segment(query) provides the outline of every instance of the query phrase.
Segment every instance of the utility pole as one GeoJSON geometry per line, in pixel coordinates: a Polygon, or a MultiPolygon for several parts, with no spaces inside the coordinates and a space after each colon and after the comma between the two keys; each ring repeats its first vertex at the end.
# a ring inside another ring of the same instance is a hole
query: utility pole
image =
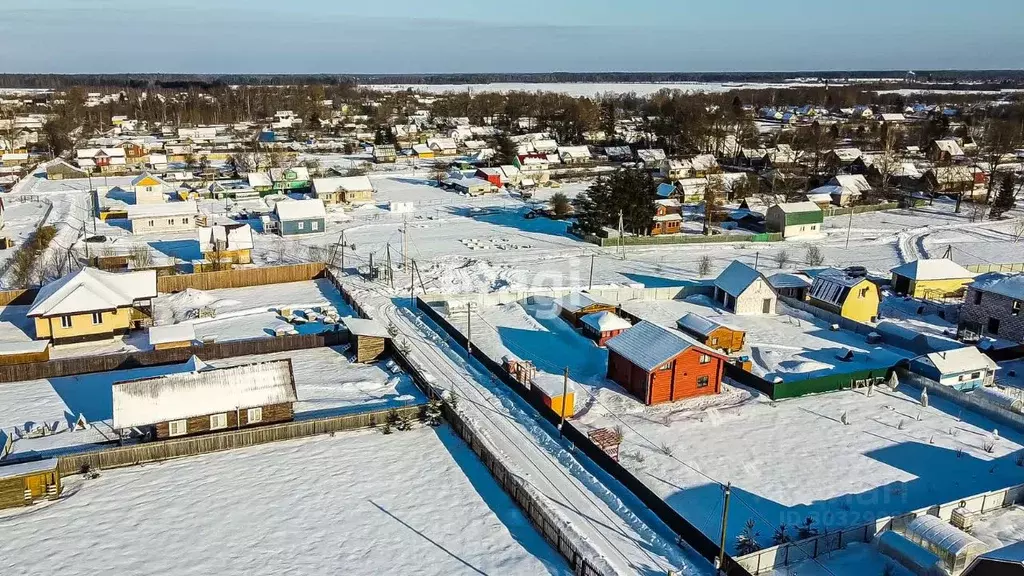
{"type": "Polygon", "coordinates": [[[560,422],[558,426],[559,433],[559,437],[562,438],[562,430],[565,420],[565,413],[566,409],[565,405],[567,396],[568,381],[569,375],[569,369],[567,366],[564,370],[563,387],[560,415],[560,422]]]}
{"type": "Polygon", "coordinates": [[[754,269],[756,270],[758,269],[759,259],[759,252],[755,252],[755,260],[754,269]]]}
{"type": "Polygon", "coordinates": [[[589,277],[588,290],[592,289],[595,255],[592,253],[591,260],[590,272],[589,277]]]}
{"type": "Polygon", "coordinates": [[[943,254],[942,258],[952,260],[953,256],[952,247],[951,245],[947,245],[947,247],[943,254]]]}
{"type": "Polygon", "coordinates": [[[471,303],[467,301],[467,333],[466,337],[467,341],[467,355],[471,356],[472,352],[471,335],[471,318],[472,312],[471,303]]]}
{"type": "Polygon", "coordinates": [[[386,273],[390,281],[391,288],[394,289],[394,286],[392,270],[392,265],[390,253],[390,242],[386,246],[386,273]]]}
{"type": "Polygon", "coordinates": [[[343,275],[345,270],[345,248],[344,229],[341,234],[341,270],[343,275]]]}
{"type": "Polygon", "coordinates": [[[846,248],[849,248],[850,239],[852,228],[854,210],[853,209],[853,205],[849,207],[850,212],[850,216],[848,226],[848,231],[846,241],[846,248]]]}
{"type": "Polygon", "coordinates": [[[623,219],[623,215],[622,210],[619,210],[618,215],[618,225],[619,247],[620,252],[623,260],[625,259],[625,251],[623,242],[624,228],[623,219]]]}
{"type": "Polygon", "coordinates": [[[409,264],[408,251],[408,227],[407,216],[403,216],[402,252],[403,256],[403,269],[407,269],[409,264]]]}
{"type": "Polygon", "coordinates": [[[410,302],[412,307],[415,308],[415,270],[415,260],[412,260],[412,268],[410,271],[410,302]]]}
{"type": "Polygon", "coordinates": [[[375,279],[374,271],[373,254],[374,253],[370,253],[369,256],[369,277],[371,281],[375,279]]]}
{"type": "Polygon", "coordinates": [[[731,482],[724,487],[724,501],[722,518],[721,522],[720,549],[717,561],[717,567],[720,574],[723,573],[723,568],[725,553],[725,546],[727,526],[727,519],[729,506],[731,495],[731,482]]]}

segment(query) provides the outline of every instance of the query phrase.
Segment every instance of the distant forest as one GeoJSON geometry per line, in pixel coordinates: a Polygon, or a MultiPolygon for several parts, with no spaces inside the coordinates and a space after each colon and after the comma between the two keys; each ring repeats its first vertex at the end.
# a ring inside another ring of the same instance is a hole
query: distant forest
{"type": "Polygon", "coordinates": [[[640,83],[663,82],[781,82],[792,78],[822,80],[890,78],[901,80],[904,88],[955,89],[971,82],[971,89],[990,90],[1024,86],[1024,70],[974,71],[941,70],[937,71],[919,71],[908,81],[906,71],[845,71],[672,73],[668,72],[532,73],[343,75],[227,74],[0,74],[0,88],[66,89],[75,86],[101,88],[119,88],[208,89],[230,85],[270,86],[277,85],[357,85],[371,87],[376,84],[423,84],[546,83],[640,83]]]}

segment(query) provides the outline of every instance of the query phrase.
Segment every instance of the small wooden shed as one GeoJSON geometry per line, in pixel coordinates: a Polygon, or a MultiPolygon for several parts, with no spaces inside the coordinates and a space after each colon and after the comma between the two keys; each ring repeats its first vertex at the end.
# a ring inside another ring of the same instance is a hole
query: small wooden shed
{"type": "Polygon", "coordinates": [[[387,342],[390,336],[384,326],[373,320],[358,318],[343,318],[342,321],[351,334],[351,341],[357,363],[371,363],[381,358],[385,352],[387,342]]]}
{"type": "Polygon", "coordinates": [[[584,316],[580,319],[580,326],[583,334],[596,342],[598,346],[603,347],[608,340],[624,331],[632,326],[629,321],[617,315],[613,312],[606,311],[602,311],[584,316]]]}
{"type": "Polygon", "coordinates": [[[17,507],[29,505],[40,499],[53,499],[58,498],[62,490],[57,458],[0,466],[0,509],[17,507]]]}
{"type": "Polygon", "coordinates": [[[156,350],[162,350],[187,347],[193,344],[196,339],[194,328],[192,324],[173,324],[175,325],[157,326],[149,327],[149,341],[152,347],[156,350]]]}
{"type": "Polygon", "coordinates": [[[45,362],[49,360],[50,342],[47,340],[34,340],[36,341],[14,342],[0,342],[0,365],[8,365],[23,364],[39,362],[45,362]]]}
{"type": "Polygon", "coordinates": [[[730,353],[737,352],[743,348],[745,336],[745,331],[730,327],[695,313],[688,313],[681,318],[677,320],[677,326],[683,333],[692,337],[701,343],[713,349],[720,350],[730,353]]]}
{"type": "Polygon", "coordinates": [[[559,307],[559,314],[564,320],[568,322],[575,328],[580,327],[582,317],[604,311],[609,312],[616,312],[616,305],[598,301],[586,293],[578,292],[574,292],[554,301],[559,307]]]}

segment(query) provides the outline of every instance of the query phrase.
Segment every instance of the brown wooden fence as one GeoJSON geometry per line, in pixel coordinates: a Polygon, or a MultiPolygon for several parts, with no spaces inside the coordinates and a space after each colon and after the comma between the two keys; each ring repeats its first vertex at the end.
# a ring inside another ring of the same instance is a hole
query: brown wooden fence
{"type": "Polygon", "coordinates": [[[0,366],[0,383],[61,377],[115,370],[123,370],[185,362],[194,354],[206,360],[307,349],[346,344],[350,338],[347,331],[314,334],[290,335],[208,344],[197,344],[187,347],[173,349],[132,352],[60,359],[28,364],[0,366]]]}
{"type": "Polygon", "coordinates": [[[0,291],[0,306],[19,305],[31,305],[33,301],[38,293],[38,289],[28,289],[8,290],[0,291]]]}
{"type": "Polygon", "coordinates": [[[238,288],[291,282],[306,281],[323,276],[326,265],[322,263],[306,263],[300,264],[268,267],[237,269],[203,273],[162,276],[157,279],[158,292],[167,293],[179,292],[189,288],[201,290],[210,290],[228,288],[238,288]]]}
{"type": "MultiPolygon", "coordinates": [[[[252,446],[279,441],[369,427],[384,422],[391,409],[370,412],[279,424],[179,439],[125,446],[61,457],[57,466],[62,474],[71,474],[79,472],[86,466],[90,469],[109,469],[252,446]]],[[[418,418],[422,415],[423,404],[395,408],[398,415],[418,418]]]]}

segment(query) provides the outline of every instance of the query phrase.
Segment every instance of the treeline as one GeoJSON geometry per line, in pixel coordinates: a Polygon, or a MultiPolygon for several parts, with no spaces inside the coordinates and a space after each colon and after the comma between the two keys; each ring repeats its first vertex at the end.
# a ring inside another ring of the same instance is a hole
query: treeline
{"type": "MultiPolygon", "coordinates": [[[[1024,86],[1024,71],[1020,70],[942,70],[936,71],[920,71],[908,82],[904,71],[809,71],[787,72],[582,72],[418,74],[337,74],[300,75],[278,74],[166,74],[154,73],[132,74],[0,74],[0,88],[66,89],[75,86],[98,88],[197,88],[206,89],[216,86],[239,85],[265,86],[299,84],[351,85],[400,84],[561,83],[648,83],[671,82],[721,82],[725,83],[780,82],[796,78],[825,82],[849,79],[898,79],[902,81],[899,87],[915,89],[963,89],[968,82],[973,90],[991,90],[1024,86]]],[[[883,84],[863,83],[862,87],[877,87],[883,84]]],[[[891,87],[892,82],[883,85],[891,87]]]]}

